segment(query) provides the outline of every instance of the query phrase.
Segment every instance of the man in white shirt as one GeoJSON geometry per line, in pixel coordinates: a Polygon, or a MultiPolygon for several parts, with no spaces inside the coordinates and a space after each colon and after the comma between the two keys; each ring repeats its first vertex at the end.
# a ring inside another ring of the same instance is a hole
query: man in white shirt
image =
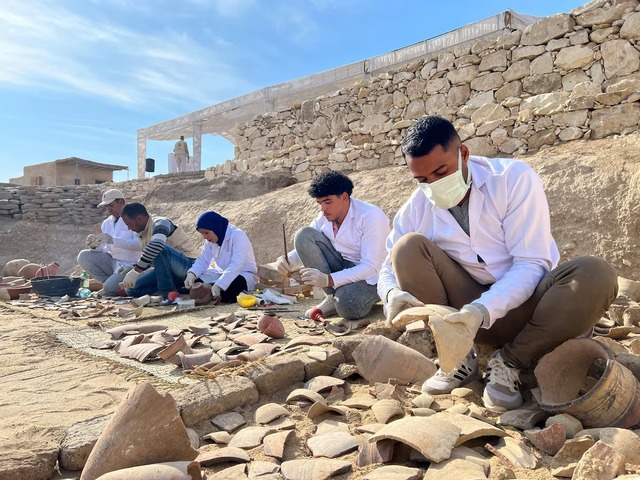
{"type": "MultiPolygon", "coordinates": [[[[436,115],[420,118],[408,131],[402,143],[403,155],[418,187],[396,215],[387,243],[388,254],[381,270],[378,288],[389,320],[405,308],[425,304],[449,305],[461,311],[446,316],[445,320],[465,328],[475,342],[500,347],[489,360],[483,401],[487,408],[501,410],[518,408],[523,400],[518,388],[520,370],[568,339],[591,333],[592,328],[617,295],[617,274],[605,260],[593,257],[580,257],[558,267],[559,253],[551,233],[549,211],[541,180],[529,166],[516,160],[472,157],[450,122],[436,115]]],[[[448,393],[478,376],[478,359],[473,348],[459,367],[448,374],[440,370],[423,384],[423,391],[432,394],[448,393]]]]}
{"type": "Polygon", "coordinates": [[[311,223],[309,227],[302,228],[296,234],[294,241],[295,250],[277,259],[276,266],[281,273],[286,274],[300,269],[302,281],[307,285],[323,288],[327,296],[318,307],[325,317],[337,314],[347,320],[357,320],[368,314],[379,299],[376,289],[379,270],[386,253],[384,243],[390,229],[388,216],[377,206],[352,198],[353,184],[350,178],[338,171],[329,171],[314,178],[307,193],[320,205],[321,213],[311,223]]]}
{"type": "Polygon", "coordinates": [[[179,140],[175,143],[173,151],[177,169],[177,173],[186,172],[186,165],[189,158],[189,151],[187,143],[184,141],[184,137],[185,136],[181,135],[179,140]]]}
{"type": "Polygon", "coordinates": [[[103,292],[107,297],[125,293],[120,291],[119,283],[123,280],[125,274],[117,272],[131,267],[137,260],[141,253],[141,248],[135,233],[129,230],[121,217],[121,212],[125,205],[124,193],[117,189],[111,189],[104,192],[101,203],[97,207],[106,207],[110,216],[102,222],[100,235],[90,234],[87,238],[86,243],[89,248],[81,251],[77,258],[78,264],[95,279],[103,283],[103,292]]]}

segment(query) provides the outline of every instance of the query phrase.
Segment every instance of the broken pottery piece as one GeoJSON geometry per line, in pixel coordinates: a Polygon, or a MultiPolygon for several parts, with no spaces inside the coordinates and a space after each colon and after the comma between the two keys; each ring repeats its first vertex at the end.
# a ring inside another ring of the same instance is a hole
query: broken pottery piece
{"type": "Polygon", "coordinates": [[[608,445],[601,441],[597,441],[594,445],[587,450],[578,462],[572,478],[581,479],[612,479],[624,471],[624,457],[617,452],[613,447],[608,445]]]}
{"type": "Polygon", "coordinates": [[[538,465],[538,459],[528,447],[521,442],[510,437],[504,437],[499,440],[495,447],[487,443],[484,448],[495,455],[506,465],[511,468],[535,469],[538,465]]]}
{"type": "MultiPolygon", "coordinates": [[[[245,472],[246,470],[246,464],[238,464],[231,467],[228,467],[221,470],[212,475],[207,476],[207,480],[249,480],[245,472]]],[[[273,480],[268,476],[263,476],[261,480],[273,480]]]]}
{"type": "Polygon", "coordinates": [[[241,335],[237,337],[231,339],[236,343],[248,347],[255,344],[263,342],[269,339],[267,335],[257,332],[253,332],[255,333],[250,333],[241,335]]]}
{"type": "Polygon", "coordinates": [[[307,388],[295,388],[287,397],[284,403],[292,403],[298,401],[303,400],[311,404],[324,401],[324,398],[319,393],[314,391],[307,388]]]}
{"type": "Polygon", "coordinates": [[[426,322],[431,320],[431,317],[436,316],[444,317],[450,313],[453,313],[459,311],[454,308],[447,306],[432,304],[428,304],[420,307],[411,307],[402,311],[395,316],[391,321],[392,326],[397,328],[405,326],[413,322],[420,321],[426,322]]]}
{"type": "Polygon", "coordinates": [[[345,473],[350,471],[352,467],[351,463],[343,460],[327,459],[297,459],[283,462],[281,466],[282,473],[287,480],[323,480],[339,474],[345,473]]]}
{"type": "Polygon", "coordinates": [[[433,415],[437,413],[435,410],[428,408],[412,408],[410,411],[413,416],[422,417],[428,417],[433,415]]]}
{"type": "Polygon", "coordinates": [[[282,417],[265,424],[265,426],[275,431],[284,430],[294,429],[296,425],[287,417],[282,417]]]}
{"type": "Polygon", "coordinates": [[[371,423],[369,424],[362,425],[356,427],[356,431],[357,431],[361,433],[375,433],[387,425],[380,423],[371,423]]]}
{"type": "Polygon", "coordinates": [[[289,437],[293,432],[292,430],[288,430],[266,435],[263,440],[264,450],[265,455],[276,458],[280,460],[284,457],[284,450],[286,442],[289,437]]]}
{"type": "Polygon", "coordinates": [[[279,465],[273,462],[263,461],[252,461],[249,466],[249,478],[253,479],[270,478],[274,478],[273,475],[275,475],[275,478],[279,478],[278,473],[280,469],[279,465]]]}
{"type": "Polygon", "coordinates": [[[432,315],[429,320],[429,325],[433,333],[439,360],[440,368],[446,373],[451,372],[457,368],[469,353],[473,346],[474,340],[474,336],[466,327],[464,323],[452,323],[445,321],[444,317],[439,315],[432,315]]]}
{"type": "Polygon", "coordinates": [[[382,428],[369,439],[371,443],[387,439],[400,442],[418,451],[428,460],[438,462],[449,458],[452,450],[460,434],[460,428],[447,422],[429,417],[405,417],[399,420],[394,421],[382,428]]]}
{"type": "Polygon", "coordinates": [[[349,433],[349,423],[331,419],[327,419],[319,423],[316,428],[315,434],[318,435],[339,431],[345,432],[349,433]]]}
{"type": "Polygon", "coordinates": [[[435,374],[436,368],[433,362],[426,357],[412,349],[382,336],[372,336],[365,339],[354,349],[353,354],[356,364],[362,376],[370,382],[386,382],[393,378],[405,383],[420,383],[435,374]]]}
{"type": "Polygon", "coordinates": [[[133,335],[125,337],[124,339],[118,341],[114,347],[114,352],[119,353],[124,350],[133,345],[139,344],[143,342],[146,336],[143,335],[133,335]]]}
{"type": "Polygon", "coordinates": [[[90,454],[81,475],[81,480],[94,479],[105,473],[124,468],[163,462],[194,460],[199,453],[191,447],[188,434],[179,413],[175,400],[168,394],[161,395],[148,383],[142,383],[129,390],[105,427],[90,454]],[[147,413],[154,412],[153,416],[147,413]]]}
{"type": "Polygon", "coordinates": [[[551,414],[539,409],[532,410],[528,409],[516,409],[508,411],[502,413],[498,419],[498,424],[500,425],[511,426],[523,430],[533,429],[537,424],[545,421],[551,414]]]}
{"type": "Polygon", "coordinates": [[[158,353],[158,357],[162,358],[164,360],[179,366],[181,366],[182,362],[180,358],[177,354],[179,352],[186,354],[190,354],[194,353],[192,349],[188,346],[185,339],[183,335],[180,335],[174,342],[170,344],[158,353]]]}
{"type": "Polygon", "coordinates": [[[423,393],[412,399],[411,403],[417,407],[422,408],[428,408],[433,404],[434,400],[434,399],[431,395],[424,393],[423,393]]]}
{"type": "Polygon", "coordinates": [[[381,440],[372,444],[369,441],[371,434],[366,434],[359,440],[358,453],[356,460],[356,465],[361,467],[373,464],[390,462],[392,458],[394,450],[394,442],[391,440],[381,440]]]}
{"type": "Polygon", "coordinates": [[[226,412],[228,413],[221,414],[211,419],[211,423],[216,427],[229,433],[231,433],[244,425],[245,425],[246,421],[242,415],[236,412],[226,412]]]}
{"type": "Polygon", "coordinates": [[[595,444],[595,440],[590,436],[586,435],[581,437],[567,440],[563,446],[553,458],[550,466],[552,475],[556,476],[571,477],[579,460],[581,459],[585,452],[595,444]]]}
{"type": "Polygon", "coordinates": [[[587,435],[591,436],[597,441],[601,441],[612,447],[624,457],[624,464],[640,464],[640,437],[637,432],[626,429],[611,427],[604,427],[584,430],[576,434],[576,437],[587,435]]]}
{"type": "Polygon", "coordinates": [[[106,333],[110,334],[113,340],[117,340],[121,338],[126,332],[138,332],[140,326],[137,324],[124,324],[126,325],[121,325],[117,327],[112,328],[105,331],[106,333]]]}
{"type": "Polygon", "coordinates": [[[251,449],[260,445],[266,435],[273,433],[273,429],[266,427],[247,427],[238,431],[229,443],[229,447],[236,447],[246,449],[251,449]]]}
{"type": "Polygon", "coordinates": [[[368,473],[359,480],[422,480],[424,473],[422,469],[395,465],[385,465],[374,470],[368,473]]]}
{"type": "Polygon", "coordinates": [[[237,359],[246,362],[253,362],[258,360],[268,355],[266,352],[259,350],[248,350],[237,355],[237,359]]]}
{"type": "Polygon", "coordinates": [[[322,415],[328,412],[332,412],[344,416],[348,415],[349,408],[343,406],[335,405],[327,405],[326,401],[323,399],[314,403],[310,408],[307,413],[307,418],[312,419],[322,415]]]}
{"type": "Polygon", "coordinates": [[[371,408],[377,421],[386,424],[393,419],[404,416],[404,411],[399,401],[392,399],[385,399],[381,400],[378,400],[371,408]]]}
{"type": "Polygon", "coordinates": [[[285,335],[285,328],[281,320],[275,315],[264,314],[259,317],[257,324],[258,331],[272,338],[283,338],[285,335]]]}
{"type": "Polygon", "coordinates": [[[32,262],[26,259],[15,259],[7,262],[4,266],[2,272],[2,277],[18,277],[18,274],[21,268],[32,262]]]}
{"type": "Polygon", "coordinates": [[[195,460],[203,466],[208,466],[225,462],[247,463],[251,460],[249,456],[243,449],[229,446],[230,447],[218,448],[212,445],[210,449],[206,447],[201,448],[199,454],[195,460]]]}
{"type": "MultiPolygon", "coordinates": [[[[188,370],[200,365],[207,364],[205,363],[210,362],[214,354],[213,349],[203,351],[199,352],[195,352],[191,354],[186,354],[180,351],[176,354],[181,361],[181,365],[184,370],[188,370]]],[[[218,358],[221,363],[222,360],[218,358]]]]}
{"type": "Polygon", "coordinates": [[[304,388],[319,393],[330,389],[335,386],[341,386],[345,384],[345,381],[331,376],[320,375],[312,379],[305,383],[304,388]]]}
{"type": "Polygon", "coordinates": [[[460,435],[456,442],[455,446],[457,447],[470,440],[481,437],[490,436],[505,437],[509,434],[501,429],[479,420],[463,414],[446,412],[440,412],[435,414],[432,418],[442,420],[450,423],[460,428],[460,435]]]}
{"type": "Polygon", "coordinates": [[[458,458],[454,455],[455,449],[452,453],[452,457],[440,463],[431,463],[422,480],[453,480],[466,479],[483,480],[488,478],[487,475],[489,468],[488,462],[481,463],[476,459],[472,457],[464,458],[458,458]]]}
{"type": "Polygon", "coordinates": [[[572,416],[568,414],[559,414],[549,417],[545,422],[545,427],[549,427],[554,424],[558,423],[563,425],[565,429],[565,438],[567,439],[575,437],[577,433],[583,430],[582,424],[579,420],[572,416]]]}
{"type": "Polygon", "coordinates": [[[165,331],[167,328],[167,326],[162,324],[143,324],[139,326],[138,332],[142,334],[149,334],[157,332],[165,331]]]}
{"type": "Polygon", "coordinates": [[[224,431],[219,431],[217,432],[213,432],[203,436],[203,439],[211,440],[213,442],[217,444],[228,444],[232,437],[228,432],[224,431]]]}
{"type": "Polygon", "coordinates": [[[356,393],[349,398],[340,402],[340,406],[345,406],[349,408],[364,409],[369,409],[375,404],[377,400],[370,395],[365,393],[356,393]]]}
{"type": "Polygon", "coordinates": [[[345,454],[358,448],[359,443],[358,439],[354,437],[347,432],[339,431],[332,432],[310,437],[307,441],[307,445],[311,451],[314,457],[322,457],[333,458],[345,454]]]}
{"type": "Polygon", "coordinates": [[[617,280],[618,286],[618,296],[623,296],[627,298],[636,302],[640,302],[640,282],[618,276],[617,280]]]}
{"type": "Polygon", "coordinates": [[[560,423],[554,423],[548,427],[541,429],[525,430],[524,433],[525,437],[532,443],[532,445],[548,455],[555,455],[561,449],[565,442],[566,438],[566,429],[564,425],[560,423]]]}
{"type": "Polygon", "coordinates": [[[373,388],[375,397],[380,400],[385,399],[394,399],[399,400],[404,392],[404,388],[400,386],[394,384],[388,383],[375,383],[373,388]]]}
{"type": "Polygon", "coordinates": [[[189,298],[194,300],[195,305],[200,306],[205,305],[209,303],[214,300],[211,290],[211,286],[205,283],[198,282],[194,283],[189,292],[189,298]]]}
{"type": "Polygon", "coordinates": [[[283,406],[276,403],[268,403],[257,408],[255,414],[255,422],[258,424],[267,424],[280,417],[286,416],[290,416],[291,414],[288,409],[283,406]]]}
{"type": "Polygon", "coordinates": [[[144,362],[149,359],[154,359],[159,351],[163,349],[162,345],[151,343],[139,343],[127,347],[119,351],[120,356],[137,360],[141,362],[144,362]]]}
{"type": "Polygon", "coordinates": [[[251,345],[249,348],[250,351],[257,351],[262,352],[267,355],[272,353],[280,348],[280,345],[275,344],[271,343],[256,343],[258,344],[251,345]]]}
{"type": "Polygon", "coordinates": [[[100,476],[97,480],[123,480],[121,479],[133,480],[201,480],[202,476],[199,463],[191,461],[184,461],[180,462],[175,462],[159,463],[139,466],[113,471],[100,476]]]}

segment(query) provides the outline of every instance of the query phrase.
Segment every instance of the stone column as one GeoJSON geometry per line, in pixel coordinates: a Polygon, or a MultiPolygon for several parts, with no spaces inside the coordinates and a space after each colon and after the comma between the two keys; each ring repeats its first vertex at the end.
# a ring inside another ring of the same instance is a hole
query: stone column
{"type": "Polygon", "coordinates": [[[192,171],[197,171],[202,170],[201,163],[201,148],[202,125],[199,123],[195,122],[192,124],[193,134],[193,153],[192,151],[194,166],[192,171]]]}
{"type": "Polygon", "coordinates": [[[146,148],[146,139],[139,137],[137,139],[137,154],[138,178],[145,178],[145,170],[146,148]]]}

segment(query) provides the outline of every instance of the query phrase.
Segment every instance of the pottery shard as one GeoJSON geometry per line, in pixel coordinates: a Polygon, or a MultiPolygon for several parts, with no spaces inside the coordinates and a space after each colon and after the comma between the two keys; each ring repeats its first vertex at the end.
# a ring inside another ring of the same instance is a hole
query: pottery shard
{"type": "Polygon", "coordinates": [[[396,465],[386,465],[378,468],[361,477],[361,480],[419,480],[423,478],[424,471],[418,468],[414,468],[396,465]]]}
{"type": "Polygon", "coordinates": [[[610,446],[599,440],[590,448],[585,453],[579,461],[577,465],[572,478],[581,479],[587,479],[591,478],[602,479],[612,479],[624,471],[624,458],[610,446]]]}
{"type": "Polygon", "coordinates": [[[525,437],[537,448],[548,455],[555,455],[561,449],[565,442],[566,438],[566,430],[564,425],[560,423],[555,423],[547,427],[542,429],[524,430],[525,437]]]}
{"type": "Polygon", "coordinates": [[[228,432],[224,431],[219,431],[217,432],[213,432],[203,436],[203,440],[204,439],[210,440],[217,444],[228,444],[232,437],[228,432]]]}
{"type": "Polygon", "coordinates": [[[596,440],[602,441],[613,448],[624,457],[624,463],[633,464],[640,464],[640,436],[636,433],[627,429],[611,427],[604,427],[584,430],[580,432],[575,436],[579,437],[585,435],[590,435],[596,440]]]}
{"type": "Polygon", "coordinates": [[[295,389],[287,396],[286,401],[287,404],[302,400],[306,401],[310,404],[320,401],[323,401],[323,397],[318,393],[314,391],[307,389],[295,389]]]}
{"type": "Polygon", "coordinates": [[[451,372],[458,367],[473,347],[473,336],[463,323],[448,323],[442,316],[432,316],[429,322],[429,326],[433,332],[441,369],[446,373],[451,372]]]}
{"type": "Polygon", "coordinates": [[[292,414],[284,406],[274,403],[271,403],[260,406],[256,411],[255,414],[255,422],[259,424],[265,424],[271,422],[276,419],[280,417],[286,416],[290,416],[292,414]]]}
{"type": "Polygon", "coordinates": [[[395,421],[382,428],[369,439],[370,443],[388,439],[400,442],[418,451],[428,460],[438,462],[449,458],[460,433],[460,428],[447,422],[429,417],[407,417],[395,421]]]}
{"type": "Polygon", "coordinates": [[[394,450],[394,441],[390,440],[382,440],[371,444],[369,441],[371,434],[366,434],[359,440],[358,455],[356,459],[356,465],[360,467],[375,464],[388,462],[392,459],[394,450]]]}
{"type": "Polygon", "coordinates": [[[493,436],[504,437],[508,435],[505,431],[482,421],[463,414],[446,412],[440,412],[435,414],[432,418],[445,421],[454,425],[460,428],[460,435],[456,442],[456,447],[461,445],[466,442],[473,439],[486,436],[493,436]]]}
{"type": "Polygon", "coordinates": [[[553,458],[550,466],[552,475],[557,476],[571,477],[579,460],[585,452],[595,444],[594,438],[589,435],[567,440],[564,445],[553,458]]]}
{"type": "Polygon", "coordinates": [[[235,447],[226,447],[222,448],[212,447],[201,447],[198,457],[195,460],[203,466],[208,466],[220,463],[233,461],[239,463],[246,463],[250,461],[250,457],[243,449],[235,447]]]}
{"type": "Polygon", "coordinates": [[[161,395],[148,383],[142,383],[130,389],[107,424],[90,455],[81,476],[81,480],[92,480],[107,472],[145,464],[192,460],[197,456],[197,451],[192,448],[185,426],[180,417],[175,400],[169,394],[161,395]],[[155,412],[148,416],[147,412],[155,412]]]}
{"type": "Polygon", "coordinates": [[[439,463],[431,463],[423,479],[424,480],[450,480],[469,479],[480,480],[488,478],[483,467],[477,463],[469,460],[452,458],[439,463]]]}
{"type": "Polygon", "coordinates": [[[404,411],[401,404],[398,400],[390,399],[384,399],[376,402],[371,408],[377,421],[386,424],[392,419],[399,416],[401,417],[404,416],[404,411]]]}
{"type": "Polygon", "coordinates": [[[249,477],[253,479],[258,477],[260,478],[264,478],[269,475],[276,474],[276,478],[278,477],[277,474],[281,467],[275,463],[267,461],[252,461],[249,467],[249,477]]]}
{"type": "Polygon", "coordinates": [[[196,462],[184,461],[182,462],[171,462],[145,465],[123,469],[107,473],[99,477],[98,480],[119,480],[123,479],[132,480],[202,480],[200,465],[196,462]]]}
{"type": "Polygon", "coordinates": [[[502,413],[498,419],[498,424],[503,425],[512,426],[522,430],[532,429],[537,423],[544,421],[550,416],[550,414],[540,409],[533,410],[525,409],[517,409],[502,413]]]}
{"type": "Polygon", "coordinates": [[[244,376],[248,378],[255,386],[260,394],[270,394],[288,389],[292,384],[303,381],[305,376],[305,371],[303,362],[296,358],[281,356],[276,357],[267,357],[264,361],[259,364],[249,366],[244,372],[244,376]]]}
{"type": "Polygon", "coordinates": [[[503,437],[495,446],[488,444],[484,445],[486,449],[495,455],[506,465],[511,468],[535,469],[538,465],[538,459],[528,447],[519,441],[509,437],[503,437]]]}
{"type": "Polygon", "coordinates": [[[311,451],[314,457],[321,457],[334,458],[342,455],[356,449],[359,444],[358,440],[347,432],[336,431],[334,432],[312,436],[307,441],[307,445],[311,451]]]}
{"type": "Polygon", "coordinates": [[[282,473],[287,480],[324,480],[336,475],[351,471],[352,466],[350,462],[341,460],[325,459],[299,459],[283,462],[281,468],[282,473]]]}
{"type": "Polygon", "coordinates": [[[229,447],[236,447],[246,449],[255,448],[261,444],[265,436],[273,432],[273,429],[269,427],[247,427],[237,432],[229,443],[229,447]]]}
{"type": "Polygon", "coordinates": [[[246,421],[242,415],[236,412],[229,412],[217,416],[212,419],[211,422],[214,426],[226,432],[230,433],[236,430],[246,424],[246,421]]]}
{"type": "Polygon", "coordinates": [[[335,386],[340,386],[344,385],[345,381],[334,377],[326,376],[319,376],[307,381],[303,388],[319,393],[324,391],[330,389],[335,386]]]}
{"type": "Polygon", "coordinates": [[[566,439],[575,437],[575,435],[583,429],[582,423],[576,418],[569,414],[559,414],[549,417],[545,422],[545,427],[549,427],[554,424],[562,424],[565,428],[565,435],[566,439]]]}
{"type": "Polygon", "coordinates": [[[72,426],[67,430],[61,443],[59,457],[60,466],[64,469],[73,471],[82,470],[90,453],[111,416],[101,416],[78,423],[72,426]]]}
{"type": "Polygon", "coordinates": [[[399,313],[391,320],[391,324],[396,327],[402,327],[417,321],[428,321],[433,316],[439,316],[443,317],[450,313],[458,312],[457,310],[451,307],[447,306],[432,304],[428,304],[420,307],[412,307],[404,310],[399,313]]]}
{"type": "MultiPolygon", "coordinates": [[[[212,475],[207,476],[207,480],[248,480],[246,473],[245,475],[246,465],[242,464],[239,464],[219,471],[212,475]]],[[[260,477],[265,480],[271,480],[266,476],[260,477]]]]}
{"type": "Polygon", "coordinates": [[[436,368],[433,362],[423,355],[411,349],[382,336],[373,336],[362,341],[352,353],[361,375],[370,382],[381,382],[385,383],[394,378],[401,382],[412,383],[422,382],[436,373],[436,368]]]}
{"type": "Polygon", "coordinates": [[[29,260],[23,259],[16,259],[10,261],[6,263],[2,271],[2,276],[19,276],[18,273],[22,267],[30,263],[29,260]]]}
{"type": "Polygon", "coordinates": [[[288,437],[293,434],[293,431],[289,430],[270,434],[264,437],[263,441],[264,451],[265,455],[276,458],[281,460],[284,455],[284,450],[288,437]]]}

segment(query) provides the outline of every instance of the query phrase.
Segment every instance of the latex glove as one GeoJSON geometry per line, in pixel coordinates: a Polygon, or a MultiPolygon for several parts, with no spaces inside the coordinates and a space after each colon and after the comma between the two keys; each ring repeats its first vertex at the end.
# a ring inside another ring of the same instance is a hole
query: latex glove
{"type": "Polygon", "coordinates": [[[323,288],[329,286],[329,275],[322,272],[317,269],[313,268],[304,268],[300,270],[302,282],[306,285],[310,285],[323,288]]]}
{"type": "Polygon", "coordinates": [[[276,268],[280,273],[284,275],[288,275],[290,274],[292,270],[292,266],[285,256],[283,255],[276,260],[276,268]]]}
{"type": "Polygon", "coordinates": [[[221,296],[221,288],[215,284],[214,283],[211,287],[211,292],[214,299],[222,297],[221,296]]]}
{"type": "Polygon", "coordinates": [[[452,313],[444,317],[444,320],[450,323],[463,325],[468,332],[470,338],[474,338],[478,330],[483,323],[484,317],[482,310],[474,305],[468,304],[462,307],[459,312],[452,313]]]}
{"type": "Polygon", "coordinates": [[[188,289],[191,289],[196,279],[196,275],[193,272],[189,271],[186,276],[184,282],[184,287],[188,289]]]}
{"type": "Polygon", "coordinates": [[[419,300],[413,295],[398,288],[392,288],[387,295],[386,310],[386,315],[388,325],[397,314],[406,309],[412,307],[424,306],[424,303],[419,300]]]}
{"type": "Polygon", "coordinates": [[[125,276],[122,282],[121,283],[124,289],[125,288],[134,288],[138,278],[141,274],[143,272],[136,272],[135,268],[132,268],[125,276]]]}
{"type": "Polygon", "coordinates": [[[113,238],[110,234],[106,233],[102,232],[104,233],[101,233],[96,236],[96,240],[101,244],[105,243],[108,244],[113,244],[113,238]]]}

